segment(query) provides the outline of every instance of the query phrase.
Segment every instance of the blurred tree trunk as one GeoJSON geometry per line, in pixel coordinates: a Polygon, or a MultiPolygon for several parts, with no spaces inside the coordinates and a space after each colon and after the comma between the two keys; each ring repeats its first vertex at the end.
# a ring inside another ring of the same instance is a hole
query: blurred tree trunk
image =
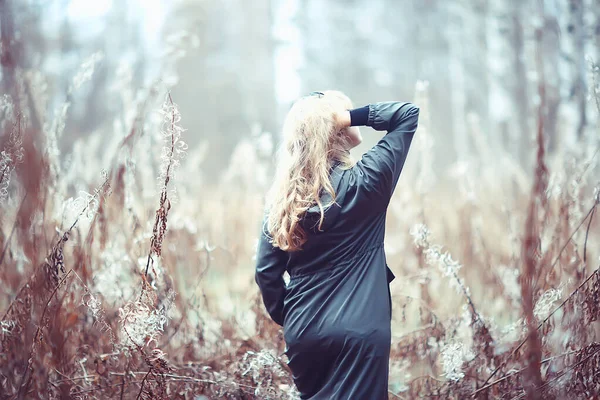
{"type": "Polygon", "coordinates": [[[274,45],[271,34],[272,23],[271,0],[259,0],[252,2],[237,0],[229,2],[200,2],[185,0],[174,6],[166,31],[185,26],[199,38],[199,49],[190,49],[190,53],[180,60],[177,67],[180,84],[173,88],[173,95],[177,100],[186,127],[199,130],[196,135],[191,135],[188,142],[192,146],[200,140],[207,141],[210,150],[203,161],[207,179],[218,180],[229,161],[234,148],[241,139],[249,138],[251,134],[260,130],[273,132],[277,127],[277,111],[274,81],[274,45]]]}
{"type": "Polygon", "coordinates": [[[513,64],[515,80],[513,86],[513,99],[516,105],[518,124],[519,129],[518,134],[518,148],[519,160],[522,165],[528,166],[528,162],[531,156],[530,149],[532,134],[530,130],[529,118],[530,112],[529,106],[528,83],[526,66],[525,61],[523,15],[523,3],[519,1],[513,6],[512,15],[512,48],[514,49],[513,58],[513,64]]]}
{"type": "Polygon", "coordinates": [[[15,114],[20,114],[26,123],[36,129],[40,129],[40,117],[37,112],[44,112],[35,108],[32,89],[28,84],[28,79],[24,77],[23,71],[40,66],[31,64],[40,61],[45,52],[44,46],[45,42],[43,37],[40,33],[40,22],[44,8],[42,4],[35,7],[28,3],[11,0],[0,0],[0,60],[2,81],[0,83],[0,94],[7,94],[11,96],[14,107],[15,114]]]}
{"type": "Polygon", "coordinates": [[[594,13],[593,32],[593,48],[595,49],[594,60],[596,64],[600,64],[600,8],[597,4],[597,0],[591,0],[592,8],[594,13]]]}
{"type": "MultiPolygon", "coordinates": [[[[600,6],[598,6],[598,0],[590,0],[591,18],[591,31],[592,37],[589,42],[590,48],[590,54],[593,62],[596,66],[600,66],[600,6]]],[[[594,114],[600,113],[594,101],[592,99],[592,109],[594,114]]],[[[591,92],[591,96],[598,96],[598,93],[591,92]]],[[[597,72],[593,72],[597,75],[598,77],[597,72]]],[[[598,133],[596,131],[594,134],[598,133]]],[[[600,118],[600,115],[597,116],[600,118]]]]}
{"type": "Polygon", "coordinates": [[[298,25],[303,37],[303,51],[305,60],[304,67],[300,72],[302,79],[302,94],[316,90],[336,89],[347,92],[362,91],[363,77],[365,76],[363,64],[368,57],[369,50],[366,42],[361,41],[355,29],[345,28],[355,26],[356,8],[352,7],[357,2],[351,2],[344,4],[333,2],[324,2],[316,0],[304,0],[300,2],[302,11],[298,16],[298,25]],[[361,57],[356,57],[356,52],[365,51],[361,57]]]}
{"type": "Polygon", "coordinates": [[[480,126],[487,137],[493,139],[490,134],[489,113],[489,80],[488,73],[489,69],[486,63],[488,59],[488,41],[486,33],[488,20],[489,8],[489,0],[475,0],[470,3],[468,12],[470,16],[467,34],[467,39],[471,43],[467,46],[470,50],[465,53],[466,57],[466,71],[469,78],[467,81],[467,111],[476,113],[480,121],[480,126]]]}
{"type": "Polygon", "coordinates": [[[576,130],[578,139],[582,139],[587,123],[587,115],[586,111],[587,105],[587,92],[585,51],[584,10],[585,8],[583,0],[569,0],[569,21],[567,27],[568,37],[570,42],[572,70],[571,85],[569,94],[576,104],[579,119],[576,130]]]}
{"type": "Polygon", "coordinates": [[[142,44],[136,40],[135,33],[139,28],[139,18],[128,18],[128,9],[126,0],[114,3],[110,13],[103,20],[107,27],[106,34],[99,38],[97,43],[90,43],[90,47],[81,59],[87,58],[96,51],[102,48],[103,58],[95,67],[93,79],[87,84],[91,86],[90,93],[94,94],[86,97],[83,109],[73,105],[78,109],[76,125],[80,126],[79,132],[83,131],[90,132],[101,127],[105,124],[112,127],[112,121],[106,116],[124,109],[116,106],[120,103],[106,101],[109,96],[106,89],[114,82],[109,82],[109,71],[117,71],[119,59],[131,49],[141,49],[134,53],[137,57],[141,55],[142,44]]]}
{"type": "MultiPolygon", "coordinates": [[[[447,2],[429,0],[421,2],[393,2],[402,14],[415,16],[411,18],[406,18],[407,32],[407,47],[404,53],[391,51],[392,54],[397,53],[398,60],[397,65],[401,75],[408,75],[407,89],[413,91],[416,80],[424,80],[429,83],[427,92],[428,98],[429,110],[435,117],[430,119],[430,132],[444,132],[434,139],[440,148],[449,148],[456,133],[453,127],[454,116],[450,101],[453,84],[451,69],[447,67],[453,48],[446,29],[441,28],[447,25],[449,17],[449,6],[447,2]],[[430,29],[433,25],[442,29],[430,29]],[[406,63],[414,58],[414,64],[406,63]]],[[[450,151],[444,151],[431,156],[437,168],[445,169],[449,165],[455,161],[455,155],[450,151]]],[[[389,21],[388,25],[395,28],[393,21],[397,13],[385,13],[389,21]]],[[[389,35],[394,35],[392,29],[389,35]]]]}
{"type": "Polygon", "coordinates": [[[251,2],[243,1],[241,6],[243,14],[243,29],[239,42],[239,51],[242,59],[238,66],[239,70],[240,83],[246,111],[250,124],[258,124],[263,131],[275,132],[276,126],[276,107],[274,78],[274,45],[271,34],[271,28],[273,24],[271,9],[271,0],[256,0],[251,2]]]}
{"type": "Polygon", "coordinates": [[[560,27],[558,21],[559,12],[556,1],[552,1],[544,8],[543,23],[544,33],[542,47],[544,66],[545,83],[546,105],[544,127],[545,133],[547,140],[547,147],[550,153],[556,149],[557,139],[558,114],[561,101],[560,91],[561,83],[561,79],[559,68],[561,51],[560,32],[560,27]]]}
{"type": "Polygon", "coordinates": [[[2,69],[2,93],[10,94],[13,100],[15,107],[18,107],[16,84],[16,69],[20,55],[19,48],[16,44],[14,22],[15,17],[13,5],[10,0],[0,0],[0,62],[2,69]]]}
{"type": "Polygon", "coordinates": [[[488,58],[487,19],[489,11],[489,5],[487,0],[474,0],[469,2],[456,2],[450,9],[450,33],[449,38],[451,51],[450,66],[450,79],[453,86],[452,93],[452,102],[458,102],[454,109],[457,114],[453,116],[455,141],[458,159],[464,158],[468,153],[474,151],[468,132],[473,128],[468,125],[467,115],[472,114],[477,115],[478,127],[482,129],[484,135],[490,135],[489,100],[490,85],[489,83],[487,62],[488,58]]]}
{"type": "Polygon", "coordinates": [[[464,61],[466,57],[464,36],[466,23],[464,9],[460,6],[455,4],[450,11],[450,15],[447,30],[449,46],[449,59],[448,64],[450,79],[451,89],[449,97],[452,113],[454,144],[455,153],[458,160],[463,160],[466,152],[469,148],[468,144],[466,120],[467,106],[466,82],[464,61]]]}

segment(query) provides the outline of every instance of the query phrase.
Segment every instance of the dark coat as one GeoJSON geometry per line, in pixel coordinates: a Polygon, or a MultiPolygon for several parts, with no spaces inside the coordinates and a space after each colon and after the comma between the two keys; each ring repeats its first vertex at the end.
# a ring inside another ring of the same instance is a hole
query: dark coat
{"type": "MultiPolygon", "coordinates": [[[[387,207],[403,167],[418,121],[419,109],[411,103],[384,102],[369,105],[368,125],[377,130],[388,130],[387,134],[350,169],[343,170],[336,164],[332,170],[331,179],[336,195],[336,203],[326,209],[322,232],[317,229],[320,214],[317,205],[308,210],[302,221],[309,238],[301,251],[287,253],[273,246],[267,236],[264,222],[257,250],[256,281],[260,288],[267,311],[275,322],[283,326],[286,351],[294,381],[303,399],[344,400],[380,400],[388,398],[389,355],[391,340],[391,300],[389,285],[394,276],[387,266],[383,245],[387,207]],[[290,282],[286,286],[282,276],[286,270],[290,276],[290,282]]],[[[327,194],[322,197],[324,205],[331,201],[327,194]]]]}

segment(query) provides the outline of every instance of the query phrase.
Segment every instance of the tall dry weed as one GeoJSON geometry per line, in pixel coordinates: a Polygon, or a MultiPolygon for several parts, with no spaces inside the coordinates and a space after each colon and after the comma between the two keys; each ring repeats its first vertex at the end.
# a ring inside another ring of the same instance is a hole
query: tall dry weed
{"type": "MultiPolygon", "coordinates": [[[[160,104],[156,84],[135,95],[125,68],[118,77],[119,95],[126,101],[112,153],[98,157],[103,142],[96,136],[79,139],[69,165],[50,141],[24,119],[20,123],[7,101],[0,102],[6,166],[10,157],[10,178],[1,207],[0,308],[0,398],[149,399],[294,399],[298,397],[285,361],[283,333],[267,316],[253,279],[255,245],[261,214],[271,148],[258,132],[234,151],[238,158],[217,186],[204,185],[201,150],[187,149],[182,138],[181,117],[170,95],[160,104]],[[160,122],[148,116],[153,109],[161,109],[160,122]]],[[[504,149],[491,146],[475,115],[467,121],[475,149],[446,173],[431,168],[435,161],[412,151],[388,216],[386,251],[389,265],[398,277],[391,286],[394,303],[389,398],[492,399],[543,396],[549,398],[594,398],[600,395],[599,360],[600,279],[598,265],[598,152],[576,149],[559,155],[545,154],[541,115],[537,139],[537,164],[530,178],[504,149]]],[[[424,118],[413,147],[429,155],[436,146],[429,119],[427,82],[420,82],[415,93],[424,118]]],[[[74,79],[66,102],[78,102],[76,87],[93,78],[94,56],[74,79]]],[[[67,111],[60,108],[44,131],[57,133],[57,147],[67,111]]]]}

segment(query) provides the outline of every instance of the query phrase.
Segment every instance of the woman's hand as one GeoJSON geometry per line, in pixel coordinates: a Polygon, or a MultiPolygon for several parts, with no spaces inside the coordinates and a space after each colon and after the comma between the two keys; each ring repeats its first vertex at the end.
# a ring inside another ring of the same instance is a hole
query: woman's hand
{"type": "Polygon", "coordinates": [[[362,142],[362,137],[358,128],[359,127],[351,127],[351,115],[349,110],[342,110],[334,113],[333,117],[340,134],[344,136],[344,146],[346,150],[350,150],[358,145],[362,142]]]}
{"type": "Polygon", "coordinates": [[[351,123],[350,112],[347,110],[342,110],[344,111],[335,112],[333,116],[335,122],[338,127],[338,129],[342,129],[350,127],[351,123]]]}
{"type": "Polygon", "coordinates": [[[351,126],[351,115],[349,110],[345,110],[334,113],[334,119],[337,126],[340,134],[344,136],[344,147],[349,150],[359,145],[362,141],[362,137],[359,130],[357,126],[351,126]]]}
{"type": "Polygon", "coordinates": [[[344,134],[345,134],[347,146],[347,150],[349,150],[359,145],[362,141],[362,137],[359,128],[356,126],[351,126],[353,127],[348,127],[343,130],[344,134]]]}

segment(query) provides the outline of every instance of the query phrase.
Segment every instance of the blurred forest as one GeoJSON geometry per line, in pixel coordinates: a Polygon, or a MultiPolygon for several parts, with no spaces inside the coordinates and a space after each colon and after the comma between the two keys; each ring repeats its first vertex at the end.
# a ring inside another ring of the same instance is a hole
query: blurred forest
{"type": "Polygon", "coordinates": [[[150,2],[101,0],[90,6],[84,1],[5,1],[1,3],[3,56],[2,69],[3,94],[14,91],[17,74],[34,71],[50,89],[45,102],[30,119],[34,128],[44,122],[41,114],[62,104],[72,77],[86,57],[97,52],[102,55],[90,84],[80,96],[86,100],[72,105],[65,128],[65,143],[97,130],[111,129],[122,107],[114,95],[117,85],[126,85],[134,92],[158,80],[172,90],[186,119],[190,146],[208,140],[207,177],[217,175],[227,164],[235,144],[259,130],[276,135],[284,113],[294,99],[315,89],[334,88],[345,91],[358,106],[380,99],[411,99],[417,80],[429,83],[431,128],[440,144],[435,159],[441,168],[474,150],[467,135],[473,123],[491,140],[503,144],[517,160],[530,167],[536,106],[539,102],[536,49],[541,52],[547,105],[545,127],[549,149],[589,144],[590,130],[595,133],[594,104],[589,99],[591,86],[590,63],[600,57],[600,8],[594,0],[511,1],[394,1],[384,0],[358,1],[274,0],[205,2],[201,1],[150,2]],[[536,47],[535,29],[544,32],[536,47]],[[165,64],[173,68],[165,75],[165,64]],[[465,122],[470,115],[477,122],[465,122]]]}
{"type": "MultiPolygon", "coordinates": [[[[388,213],[386,245],[389,266],[395,272],[389,398],[598,398],[600,394],[600,224],[595,216],[600,199],[600,3],[596,0],[222,0],[0,0],[0,399],[65,398],[298,399],[284,359],[282,331],[267,318],[254,279],[254,251],[266,191],[270,183],[282,119],[295,100],[314,90],[336,89],[347,93],[356,106],[387,100],[411,101],[421,107],[420,126],[388,213]]],[[[363,128],[364,143],[352,152],[356,159],[378,141],[380,133],[363,128]]]]}

